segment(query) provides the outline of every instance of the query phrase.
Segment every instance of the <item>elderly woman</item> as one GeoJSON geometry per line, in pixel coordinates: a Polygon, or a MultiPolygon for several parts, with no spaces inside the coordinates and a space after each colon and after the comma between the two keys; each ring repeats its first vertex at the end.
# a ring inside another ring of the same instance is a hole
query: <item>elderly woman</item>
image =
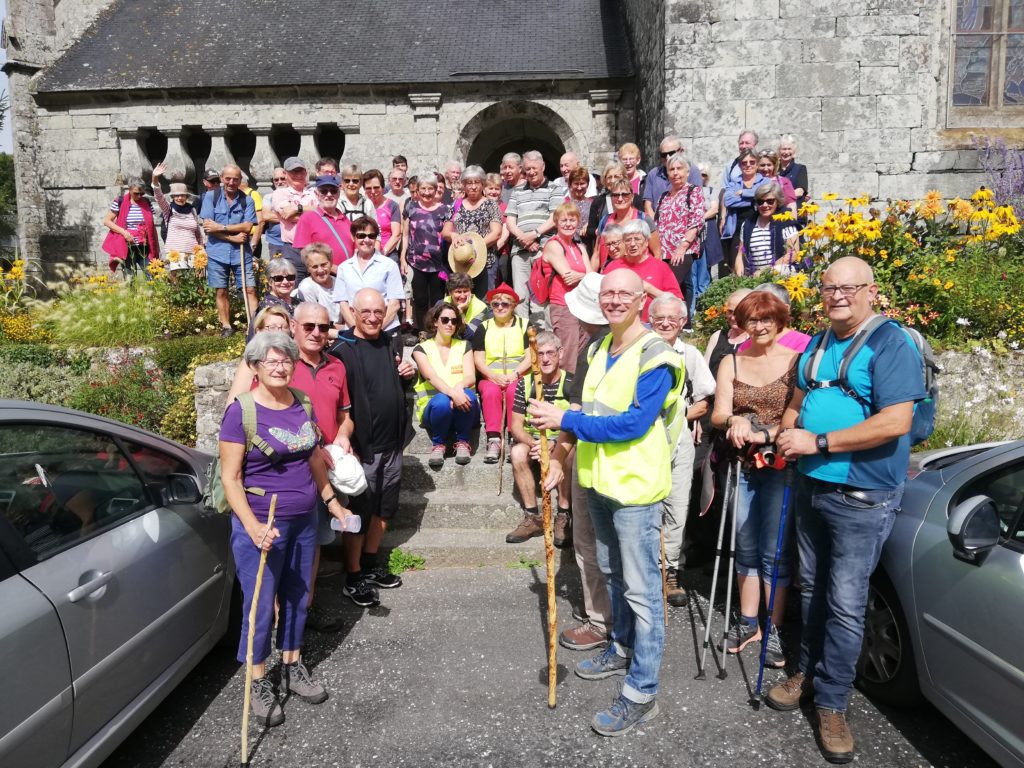
{"type": "Polygon", "coordinates": [[[778,174],[790,181],[794,189],[797,209],[802,206],[807,197],[809,189],[807,167],[795,161],[796,149],[796,139],[790,134],[785,134],[780,137],[778,150],[779,164],[778,174]]]}
{"type": "Polygon", "coordinates": [[[483,321],[473,337],[472,346],[475,368],[478,375],[477,387],[481,399],[487,442],[485,463],[496,463],[501,455],[502,401],[504,397],[506,416],[506,426],[510,427],[516,381],[531,369],[532,357],[529,350],[526,321],[514,313],[520,298],[509,285],[501,284],[486,295],[493,316],[483,321]]]}
{"type": "MultiPolygon", "coordinates": [[[[670,185],[657,204],[655,212],[657,231],[663,256],[668,262],[684,294],[686,306],[690,307],[694,300],[694,285],[691,274],[694,262],[701,258],[701,242],[706,210],[702,188],[688,183],[689,165],[681,153],[676,153],[666,161],[666,170],[670,185]]],[[[687,317],[687,327],[689,327],[689,311],[687,317]]]]}
{"type": "Polygon", "coordinates": [[[454,248],[463,244],[464,240],[461,236],[472,231],[483,237],[487,250],[486,268],[474,279],[474,294],[481,300],[496,283],[498,263],[496,245],[502,233],[503,215],[497,203],[483,194],[486,173],[479,165],[470,165],[462,173],[461,179],[462,199],[455,199],[453,218],[445,223],[441,234],[454,248]]]}
{"type": "MultiPolygon", "coordinates": [[[[605,228],[611,225],[623,226],[629,222],[638,220],[645,221],[650,229],[654,230],[654,222],[642,210],[642,200],[638,208],[636,204],[639,197],[634,194],[628,181],[622,180],[613,182],[607,192],[611,201],[612,212],[602,218],[598,225],[597,232],[598,241],[596,247],[600,254],[600,262],[606,262],[609,258],[606,245],[603,240],[602,235],[605,228]]],[[[660,259],[660,245],[655,238],[652,249],[660,259]]]]}
{"type": "Polygon", "coordinates": [[[376,220],[376,209],[374,205],[362,192],[363,176],[359,166],[355,164],[345,165],[341,170],[340,176],[342,193],[338,202],[338,208],[350,222],[362,216],[367,216],[376,220]]]}
{"type": "Polygon", "coordinates": [[[103,243],[103,250],[109,255],[109,269],[114,273],[121,266],[126,277],[145,269],[147,262],[159,257],[159,243],[151,206],[145,197],[144,182],[140,179],[133,179],[128,182],[126,193],[112,202],[103,222],[109,233],[103,243]]]}
{"type": "Polygon", "coordinates": [[[548,308],[552,329],[560,341],[561,354],[560,368],[574,374],[579,353],[589,339],[580,323],[569,310],[566,304],[565,295],[576,286],[592,268],[584,248],[576,242],[580,218],[579,212],[574,202],[566,202],[559,206],[552,215],[556,226],[556,233],[545,245],[542,251],[542,258],[552,272],[548,300],[548,308]]]}
{"type": "MultiPolygon", "coordinates": [[[[782,555],[778,563],[777,585],[766,652],[766,665],[781,669],[785,662],[779,634],[785,615],[786,588],[790,580],[789,555],[791,536],[787,533],[778,539],[786,473],[771,466],[759,466],[754,451],[775,441],[786,403],[793,397],[798,353],[777,343],[779,333],[789,322],[789,307],[769,292],[752,292],[736,306],[736,322],[750,335],[751,345],[747,350],[726,357],[718,372],[712,424],[723,431],[734,449],[741,452],[742,469],[739,477],[735,552],[741,618],[730,628],[727,651],[739,654],[748,644],[763,639],[758,619],[761,602],[761,581],[767,603],[772,577],[777,541],[783,541],[782,555]]],[[[791,530],[792,516],[788,516],[787,530],[791,530]]]]}
{"type": "MultiPolygon", "coordinates": [[[[610,162],[604,167],[601,179],[603,192],[595,197],[591,202],[586,227],[586,234],[585,243],[592,254],[597,252],[596,246],[598,233],[602,220],[613,212],[612,202],[609,192],[611,185],[618,181],[626,181],[626,168],[619,162],[610,162]]],[[[642,210],[642,199],[634,205],[642,210]]]]}
{"type": "Polygon", "coordinates": [[[152,186],[157,204],[161,211],[166,228],[166,235],[162,252],[163,259],[168,262],[168,270],[172,272],[192,267],[193,249],[205,243],[205,235],[195,207],[193,203],[194,196],[183,182],[171,182],[169,193],[170,200],[163,194],[160,184],[160,179],[168,168],[163,162],[153,168],[152,179],[152,186]],[[176,258],[171,258],[171,254],[175,254],[176,258]]]}
{"type": "Polygon", "coordinates": [[[758,152],[758,171],[764,178],[766,182],[773,181],[779,184],[782,189],[785,202],[785,208],[789,209],[795,216],[796,210],[796,197],[793,186],[789,179],[778,175],[779,161],[778,153],[771,149],[765,149],[758,152]]]}
{"type": "Polygon", "coordinates": [[[780,221],[773,218],[784,206],[784,197],[780,185],[774,182],[766,182],[757,187],[754,197],[754,205],[757,212],[756,218],[745,220],[738,233],[739,245],[733,267],[736,275],[752,275],[773,268],[794,269],[798,247],[796,226],[792,220],[780,221]]]}
{"type": "Polygon", "coordinates": [[[434,172],[418,173],[417,199],[410,201],[408,212],[404,219],[404,234],[402,248],[401,268],[402,274],[412,274],[412,298],[417,327],[426,331],[426,312],[444,297],[444,282],[440,274],[446,266],[442,258],[442,232],[447,221],[451,218],[450,209],[436,198],[437,183],[434,172]]]}
{"type": "Polygon", "coordinates": [[[603,272],[611,261],[622,257],[624,250],[622,228],[616,224],[611,224],[605,227],[600,240],[606,248],[606,255],[604,263],[600,251],[594,252],[590,258],[592,271],[603,272]]]}
{"type": "Polygon", "coordinates": [[[313,242],[302,248],[301,257],[309,275],[299,283],[296,293],[296,303],[307,301],[319,304],[327,309],[329,319],[333,327],[330,332],[330,338],[337,338],[340,316],[338,302],[333,299],[335,279],[331,272],[332,268],[331,258],[332,254],[331,248],[325,243],[313,242]]]}
{"type": "MultiPolygon", "coordinates": [[[[777,343],[781,346],[786,347],[800,353],[804,352],[811,341],[812,337],[787,325],[779,330],[777,337],[777,343]]],[[[754,287],[753,292],[769,292],[785,304],[788,309],[791,305],[791,298],[785,286],[771,282],[767,282],[754,287]]],[[[752,340],[748,338],[737,347],[737,352],[743,352],[751,346],[752,340]]]]}
{"type": "Polygon", "coordinates": [[[231,545],[243,598],[242,627],[237,659],[245,662],[249,616],[262,551],[268,552],[255,619],[253,653],[252,716],[264,726],[277,726],[285,720],[271,682],[266,678],[266,661],[271,653],[271,634],[275,625],[275,598],[278,605],[276,644],[281,651],[281,693],[294,695],[316,705],[329,698],[324,686],[314,681],[300,658],[316,544],[317,496],[318,492],[332,516],[342,521],[351,514],[336,498],[318,447],[318,431],[309,398],[289,386],[299,353],[296,343],[283,332],[266,332],[257,335],[247,344],[243,358],[259,382],[251,394],[243,394],[225,411],[218,440],[225,496],[233,512],[231,545]],[[242,400],[255,412],[255,434],[247,434],[242,400]],[[276,496],[274,523],[268,523],[270,505],[276,496]],[[258,437],[263,445],[255,447],[253,437],[258,437]]]}
{"type": "Polygon", "coordinates": [[[485,301],[473,295],[473,280],[468,274],[457,272],[449,276],[447,283],[448,301],[456,307],[462,316],[464,324],[462,336],[465,340],[471,341],[481,322],[491,316],[490,311],[485,301]]]}
{"type": "Polygon", "coordinates": [[[372,169],[363,174],[363,190],[375,209],[375,220],[380,230],[380,236],[378,246],[379,252],[393,260],[397,266],[400,256],[399,248],[401,243],[401,211],[397,202],[385,196],[384,176],[378,169],[372,169]]]}
{"type": "MultiPolygon", "coordinates": [[[[349,220],[339,206],[339,178],[335,175],[325,175],[317,177],[315,191],[318,203],[314,209],[304,211],[298,218],[294,234],[293,247],[300,250],[313,242],[324,243],[331,249],[331,264],[338,265],[352,256],[354,244],[352,239],[349,220]]],[[[302,279],[305,275],[305,264],[295,265],[302,279]]]]}
{"type": "Polygon", "coordinates": [[[274,306],[282,306],[291,317],[295,304],[294,295],[296,287],[296,270],[294,266],[288,259],[279,256],[270,260],[266,269],[269,291],[261,300],[257,308],[257,312],[267,307],[274,306]]]}
{"type": "Polygon", "coordinates": [[[449,434],[454,428],[456,464],[467,465],[471,459],[470,432],[479,422],[479,406],[476,395],[472,389],[475,379],[472,353],[467,342],[462,339],[463,322],[460,312],[449,302],[439,302],[429,312],[424,320],[433,331],[433,336],[414,347],[412,355],[418,371],[418,379],[414,386],[416,419],[429,433],[432,445],[428,465],[434,469],[442,468],[447,450],[446,442],[449,434]]]}
{"type": "MultiPolygon", "coordinates": [[[[278,304],[264,308],[256,314],[253,325],[253,334],[269,331],[276,331],[291,335],[291,316],[287,310],[278,304]]],[[[240,359],[226,398],[225,407],[231,404],[239,394],[252,390],[256,383],[256,378],[244,360],[240,359]]]]}
{"type": "Polygon", "coordinates": [[[501,233],[494,249],[498,254],[498,263],[495,269],[495,283],[511,281],[511,277],[505,275],[510,245],[510,234],[505,220],[506,202],[502,200],[503,183],[500,174],[490,173],[485,177],[484,188],[484,196],[495,201],[499,206],[502,216],[502,224],[501,233]]]}
{"type": "Polygon", "coordinates": [[[645,219],[635,219],[622,226],[624,249],[623,258],[612,261],[605,269],[605,274],[609,274],[617,269],[629,269],[639,276],[642,281],[645,294],[641,317],[643,322],[647,322],[650,303],[655,297],[667,292],[682,299],[682,292],[670,266],[652,253],[649,247],[651,239],[651,229],[645,219]]]}
{"type": "Polygon", "coordinates": [[[725,244],[726,258],[725,262],[729,269],[733,268],[740,241],[738,234],[744,222],[756,218],[757,212],[753,204],[754,193],[764,180],[757,170],[758,159],[755,153],[747,148],[740,152],[737,162],[740,169],[740,179],[730,179],[724,191],[723,202],[726,210],[724,218],[720,217],[720,229],[721,239],[725,244]]]}

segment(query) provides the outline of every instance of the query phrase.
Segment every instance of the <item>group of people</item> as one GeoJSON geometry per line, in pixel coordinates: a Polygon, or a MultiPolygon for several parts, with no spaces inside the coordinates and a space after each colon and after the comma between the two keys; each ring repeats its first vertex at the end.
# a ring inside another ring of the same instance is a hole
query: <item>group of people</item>
{"type": "MultiPolygon", "coordinates": [[[[655,716],[664,633],[663,569],[669,604],[684,606],[685,525],[707,510],[708,489],[718,487],[719,506],[726,466],[735,468],[738,617],[729,617],[728,652],[762,647],[767,666],[783,669],[788,657],[781,638],[787,588],[799,577],[803,625],[798,671],[768,692],[768,705],[784,712],[813,697],[823,752],[834,763],[853,759],[853,740],[844,718],[862,635],[868,583],[900,500],[909,454],[908,432],[916,401],[925,398],[918,349],[895,323],[873,335],[847,374],[858,399],[843,389],[808,380],[803,363],[811,337],[792,329],[787,291],[771,281],[728,298],[729,327],[713,336],[703,353],[684,341],[695,299],[715,273],[800,269],[796,227],[809,189],[791,137],[783,137],[778,150],[756,152],[757,135],[744,131],[737,156],[713,185],[707,170],[690,163],[673,135],[661,142],[662,164],[643,174],[636,145],[624,145],[598,179],[569,152],[561,160],[562,179],[549,182],[540,152],[504,156],[500,176],[457,164],[412,178],[398,161],[389,176],[324,159],[311,186],[302,160],[290,157],[259,217],[236,192],[233,165],[220,171],[225,193],[205,196],[195,225],[212,241],[228,242],[241,270],[251,227],[260,227],[270,246],[270,284],[231,395],[253,392],[255,419],[233,398],[225,415],[220,447],[235,515],[233,542],[246,601],[253,596],[253,557],[268,549],[269,595],[276,595],[284,688],[312,702],[327,696],[301,663],[301,637],[307,619],[314,617],[315,541],[334,540],[330,519],[359,514],[363,532],[345,535],[346,595],[362,606],[376,604],[379,590],[401,584],[376,560],[380,542],[398,503],[403,451],[413,422],[431,435],[430,467],[471,462],[471,434],[482,418],[486,463],[510,460],[525,515],[505,540],[516,544],[543,533],[535,469],[543,439],[552,451],[546,489],[556,493],[555,544],[574,547],[583,585],[583,620],[559,634],[563,647],[600,653],[575,665],[581,679],[626,676],[619,696],[591,722],[603,735],[618,735],[655,716]],[[364,494],[345,499],[327,482],[327,443],[359,457],[369,487],[364,494]],[[774,551],[787,484],[794,499],[778,563],[774,551]],[[280,488],[275,525],[266,523],[267,497],[280,488]],[[408,362],[403,357],[404,330],[420,331],[408,362]],[[762,621],[771,587],[775,601],[767,632],[762,621]],[[541,326],[532,352],[527,325],[541,326]],[[414,415],[404,409],[411,388],[414,415]]],[[[819,286],[832,331],[820,346],[820,374],[836,378],[842,353],[871,316],[877,288],[867,263],[850,257],[831,264],[819,286]]],[[[284,716],[260,666],[253,687],[256,717],[272,725],[284,716]]],[[[256,627],[267,659],[274,611],[262,598],[256,627]]]]}

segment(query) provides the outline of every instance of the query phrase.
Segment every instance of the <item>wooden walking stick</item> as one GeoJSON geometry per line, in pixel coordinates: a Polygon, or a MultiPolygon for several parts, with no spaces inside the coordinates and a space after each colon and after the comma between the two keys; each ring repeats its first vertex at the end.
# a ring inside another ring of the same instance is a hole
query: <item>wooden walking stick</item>
{"type": "MultiPolygon", "coordinates": [[[[261,549],[260,559],[255,582],[255,586],[250,608],[247,639],[246,656],[246,670],[241,731],[241,766],[248,766],[248,724],[250,709],[252,674],[253,676],[253,650],[257,607],[267,556],[267,550],[261,549]]],[[[272,528],[277,500],[277,494],[272,494],[267,523],[267,532],[272,528]]]]}
{"type": "MultiPolygon", "coordinates": [[[[550,491],[546,487],[550,463],[547,431],[542,429],[539,433],[540,455],[540,480],[541,484],[547,587],[548,649],[548,707],[554,709],[556,705],[557,664],[557,610],[555,598],[555,578],[552,511],[550,491]]],[[[535,386],[535,398],[543,401],[543,386],[539,357],[537,352],[536,329],[531,326],[528,330],[529,345],[532,357],[532,370],[535,386]]]]}
{"type": "Polygon", "coordinates": [[[244,252],[245,242],[239,244],[240,254],[240,269],[241,277],[243,302],[247,320],[247,334],[252,328],[253,315],[249,302],[249,297],[247,289],[244,252]]]}

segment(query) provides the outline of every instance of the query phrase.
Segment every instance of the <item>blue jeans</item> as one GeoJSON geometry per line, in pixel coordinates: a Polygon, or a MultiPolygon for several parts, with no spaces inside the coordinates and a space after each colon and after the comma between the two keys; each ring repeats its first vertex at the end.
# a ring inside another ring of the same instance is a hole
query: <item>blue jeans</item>
{"type": "Polygon", "coordinates": [[[625,506],[591,489],[587,489],[587,501],[596,539],[596,555],[599,568],[605,577],[612,610],[611,639],[617,653],[622,656],[633,657],[622,690],[623,697],[638,703],[646,703],[655,697],[658,687],[658,676],[664,648],[664,613],[659,562],[662,503],[643,506],[625,506]]]}
{"type": "Polygon", "coordinates": [[[882,490],[858,490],[856,498],[833,484],[825,484],[803,477],[798,499],[796,527],[803,587],[802,598],[803,629],[801,647],[800,670],[813,678],[815,706],[845,712],[855,676],[855,669],[861,648],[870,577],[878,562],[883,545],[891,532],[905,486],[882,490]]]}
{"type": "Polygon", "coordinates": [[[478,400],[475,392],[468,388],[463,390],[470,399],[471,407],[466,411],[453,408],[451,399],[447,395],[439,393],[431,398],[423,410],[422,422],[430,435],[433,445],[443,445],[452,429],[455,428],[456,440],[468,442],[471,430],[480,422],[480,409],[478,400]]]}
{"type": "MultiPolygon", "coordinates": [[[[736,547],[736,572],[745,576],[757,576],[759,569],[765,582],[771,581],[783,497],[787,472],[769,468],[744,470],[740,473],[736,547]]],[[[786,586],[790,583],[789,553],[791,548],[792,514],[787,516],[785,533],[779,564],[777,585],[786,586]]],[[[793,505],[791,492],[790,511],[793,505]]]]}

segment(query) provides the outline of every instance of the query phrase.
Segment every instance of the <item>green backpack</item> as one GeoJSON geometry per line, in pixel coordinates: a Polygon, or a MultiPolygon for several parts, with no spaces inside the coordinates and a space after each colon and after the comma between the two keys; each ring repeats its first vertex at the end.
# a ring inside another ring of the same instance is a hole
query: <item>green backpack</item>
{"type": "MultiPolygon", "coordinates": [[[[246,439],[243,461],[243,475],[244,477],[245,457],[254,446],[273,462],[278,454],[264,439],[257,434],[257,419],[254,399],[251,392],[245,392],[235,397],[241,406],[243,428],[246,439]]],[[[206,478],[206,487],[203,497],[204,506],[223,514],[228,514],[232,511],[225,494],[222,480],[220,456],[215,456],[208,467],[206,478]]],[[[308,418],[313,419],[311,402],[305,392],[289,386],[290,391],[304,409],[308,418]]],[[[266,490],[256,487],[244,487],[245,492],[264,497],[266,490]]]]}

